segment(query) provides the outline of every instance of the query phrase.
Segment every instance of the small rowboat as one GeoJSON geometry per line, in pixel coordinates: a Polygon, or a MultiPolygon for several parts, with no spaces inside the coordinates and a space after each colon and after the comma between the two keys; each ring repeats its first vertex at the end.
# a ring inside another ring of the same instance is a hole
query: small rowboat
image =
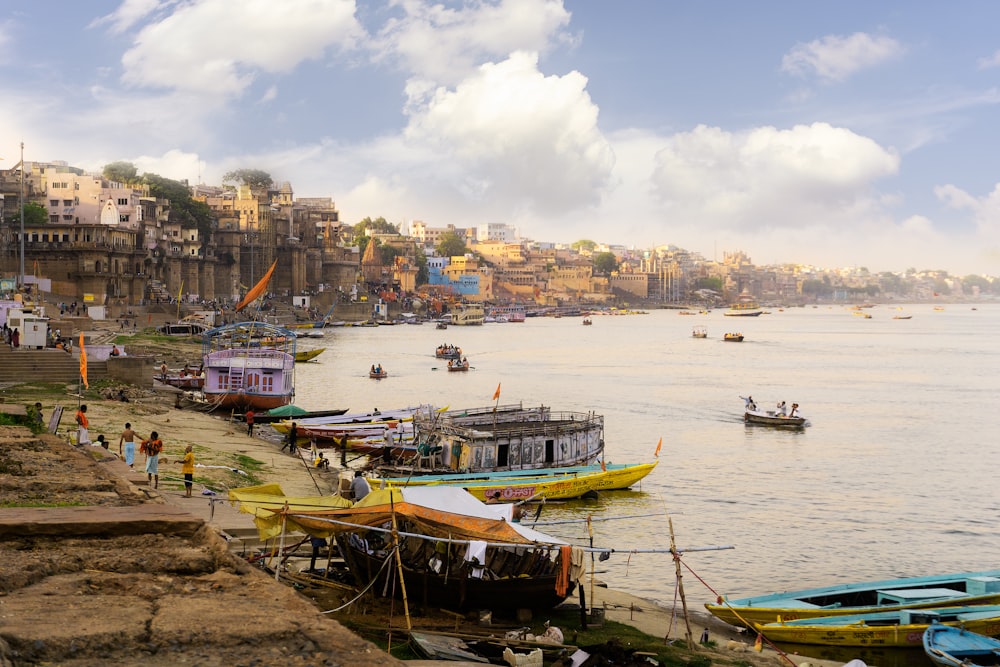
{"type": "Polygon", "coordinates": [[[456,360],[450,360],[447,366],[447,370],[450,372],[455,371],[455,372],[468,371],[470,366],[468,361],[460,362],[456,362],[456,360]]]}
{"type": "Polygon", "coordinates": [[[925,653],[932,662],[942,667],[985,667],[1000,664],[1000,640],[970,631],[962,627],[953,627],[939,623],[932,623],[923,634],[922,641],[925,653]]]}
{"type": "Polygon", "coordinates": [[[707,331],[706,327],[702,326],[698,326],[693,329],[692,334],[693,338],[703,338],[701,339],[707,338],[707,331]]]}
{"type": "Polygon", "coordinates": [[[803,427],[806,423],[806,418],[800,415],[792,416],[783,415],[774,411],[756,411],[746,410],[744,414],[744,421],[748,424],[754,424],[778,427],[803,427]]]}
{"type": "Polygon", "coordinates": [[[371,370],[369,373],[369,377],[372,379],[383,379],[388,377],[388,372],[382,368],[378,370],[371,370]]]}
{"type": "Polygon", "coordinates": [[[723,340],[727,342],[743,342],[745,336],[741,333],[725,333],[723,340]]]}
{"type": "Polygon", "coordinates": [[[325,351],[325,348],[319,348],[311,350],[295,351],[295,363],[306,362],[313,360],[323,352],[325,351]]]}

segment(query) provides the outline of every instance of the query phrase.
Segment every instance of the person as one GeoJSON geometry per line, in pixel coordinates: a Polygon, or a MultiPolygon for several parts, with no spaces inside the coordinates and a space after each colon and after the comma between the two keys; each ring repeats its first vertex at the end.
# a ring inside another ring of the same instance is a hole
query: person
{"type": "Polygon", "coordinates": [[[793,403],[791,407],[791,410],[789,414],[789,417],[794,417],[792,418],[799,416],[795,413],[797,413],[799,405],[797,403],[793,403]]]}
{"type": "Polygon", "coordinates": [[[125,427],[120,436],[119,453],[130,468],[134,469],[135,445],[136,434],[132,429],[131,423],[126,422],[125,427]]]}
{"type": "Polygon", "coordinates": [[[116,345],[114,345],[112,350],[110,354],[110,356],[120,356],[120,352],[116,345]]]}
{"type": "Polygon", "coordinates": [[[371,490],[369,483],[364,477],[362,471],[359,470],[355,472],[354,479],[351,484],[351,491],[355,502],[356,502],[364,498],[371,490]]]}
{"type": "Polygon", "coordinates": [[[501,502],[501,491],[497,490],[498,491],[488,492],[487,496],[486,504],[495,504],[501,502]]]}
{"type": "Polygon", "coordinates": [[[787,409],[785,401],[782,401],[777,404],[777,408],[776,412],[781,416],[785,416],[787,412],[787,409]]]}
{"type": "Polygon", "coordinates": [[[281,452],[288,446],[290,454],[294,454],[297,446],[297,424],[293,421],[290,425],[287,433],[285,443],[282,445],[281,452]]]}
{"type": "Polygon", "coordinates": [[[310,543],[312,548],[312,553],[310,563],[309,572],[315,572],[316,561],[320,554],[320,550],[328,545],[327,540],[324,538],[312,536],[310,539],[310,543]]]}
{"type": "Polygon", "coordinates": [[[105,449],[109,449],[109,442],[105,438],[104,434],[99,434],[95,446],[98,445],[105,449]]]}
{"type": "Polygon", "coordinates": [[[162,378],[166,379],[168,371],[168,368],[166,363],[162,363],[160,369],[162,378]]]}
{"type": "Polygon", "coordinates": [[[255,414],[252,409],[248,409],[245,414],[245,418],[247,426],[247,433],[249,437],[253,437],[254,423],[255,414]]]}
{"type": "Polygon", "coordinates": [[[370,369],[370,373],[373,374],[377,373],[376,372],[375,365],[373,364],[370,369]]]}
{"type": "Polygon", "coordinates": [[[195,461],[193,451],[193,445],[189,444],[185,448],[184,455],[179,462],[182,466],[181,471],[184,476],[185,492],[185,497],[192,498],[193,480],[195,461]]]}
{"type": "Polygon", "coordinates": [[[15,327],[11,335],[11,344],[13,349],[16,350],[19,348],[20,336],[19,329],[15,327]]]}
{"type": "Polygon", "coordinates": [[[756,411],[757,407],[752,397],[753,396],[744,397],[740,396],[745,400],[745,407],[747,411],[756,411]]]}
{"type": "Polygon", "coordinates": [[[319,452],[314,462],[315,467],[327,470],[329,469],[329,460],[325,458],[324,454],[321,452],[319,452]]]}
{"type": "Polygon", "coordinates": [[[80,406],[76,414],[76,422],[78,425],[78,430],[77,445],[87,445],[92,444],[89,437],[89,421],[86,414],[87,410],[87,405],[84,404],[80,406]]]}
{"type": "Polygon", "coordinates": [[[42,411],[42,405],[40,402],[36,402],[33,407],[29,409],[29,416],[31,419],[32,423],[39,427],[43,426],[44,422],[42,411]]]}
{"type": "Polygon", "coordinates": [[[157,431],[152,431],[148,439],[143,440],[140,446],[140,451],[146,455],[146,464],[145,469],[148,481],[153,483],[153,489],[158,488],[158,469],[159,455],[163,448],[163,444],[159,437],[157,431]]]}

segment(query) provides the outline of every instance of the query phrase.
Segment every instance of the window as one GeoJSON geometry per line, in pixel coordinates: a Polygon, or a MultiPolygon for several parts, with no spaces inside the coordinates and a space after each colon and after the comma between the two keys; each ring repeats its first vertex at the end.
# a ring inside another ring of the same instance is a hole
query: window
{"type": "Polygon", "coordinates": [[[58,199],[54,199],[49,201],[49,205],[54,208],[59,206],[59,201],[58,199]]]}
{"type": "Polygon", "coordinates": [[[126,198],[119,198],[116,203],[120,206],[127,206],[128,204],[128,199],[126,198]]]}
{"type": "Polygon", "coordinates": [[[125,223],[129,222],[130,216],[127,214],[121,214],[120,217],[120,222],[125,223]]]}

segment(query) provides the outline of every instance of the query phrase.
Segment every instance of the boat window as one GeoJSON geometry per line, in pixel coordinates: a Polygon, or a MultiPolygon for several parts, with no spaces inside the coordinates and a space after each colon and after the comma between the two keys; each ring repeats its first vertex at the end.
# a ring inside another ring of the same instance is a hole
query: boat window
{"type": "Polygon", "coordinates": [[[545,463],[551,463],[555,461],[554,452],[554,439],[547,439],[545,442],[545,463]]]}
{"type": "MultiPolygon", "coordinates": [[[[497,460],[496,465],[499,467],[506,467],[511,464],[509,463],[510,457],[509,458],[510,449],[508,444],[499,444],[497,447],[497,460]]],[[[491,452],[493,448],[486,448],[491,452]]]]}

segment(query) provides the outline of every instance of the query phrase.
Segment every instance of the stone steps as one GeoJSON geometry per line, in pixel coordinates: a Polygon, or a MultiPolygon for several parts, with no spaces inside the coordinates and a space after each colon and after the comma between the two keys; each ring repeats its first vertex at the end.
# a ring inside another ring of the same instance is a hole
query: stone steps
{"type": "MultiPolygon", "coordinates": [[[[79,380],[79,356],[77,352],[70,354],[58,349],[31,350],[22,348],[15,351],[6,345],[0,345],[0,382],[60,382],[71,383],[79,380]]],[[[107,361],[88,361],[88,381],[92,382],[108,378],[107,361]]]]}

